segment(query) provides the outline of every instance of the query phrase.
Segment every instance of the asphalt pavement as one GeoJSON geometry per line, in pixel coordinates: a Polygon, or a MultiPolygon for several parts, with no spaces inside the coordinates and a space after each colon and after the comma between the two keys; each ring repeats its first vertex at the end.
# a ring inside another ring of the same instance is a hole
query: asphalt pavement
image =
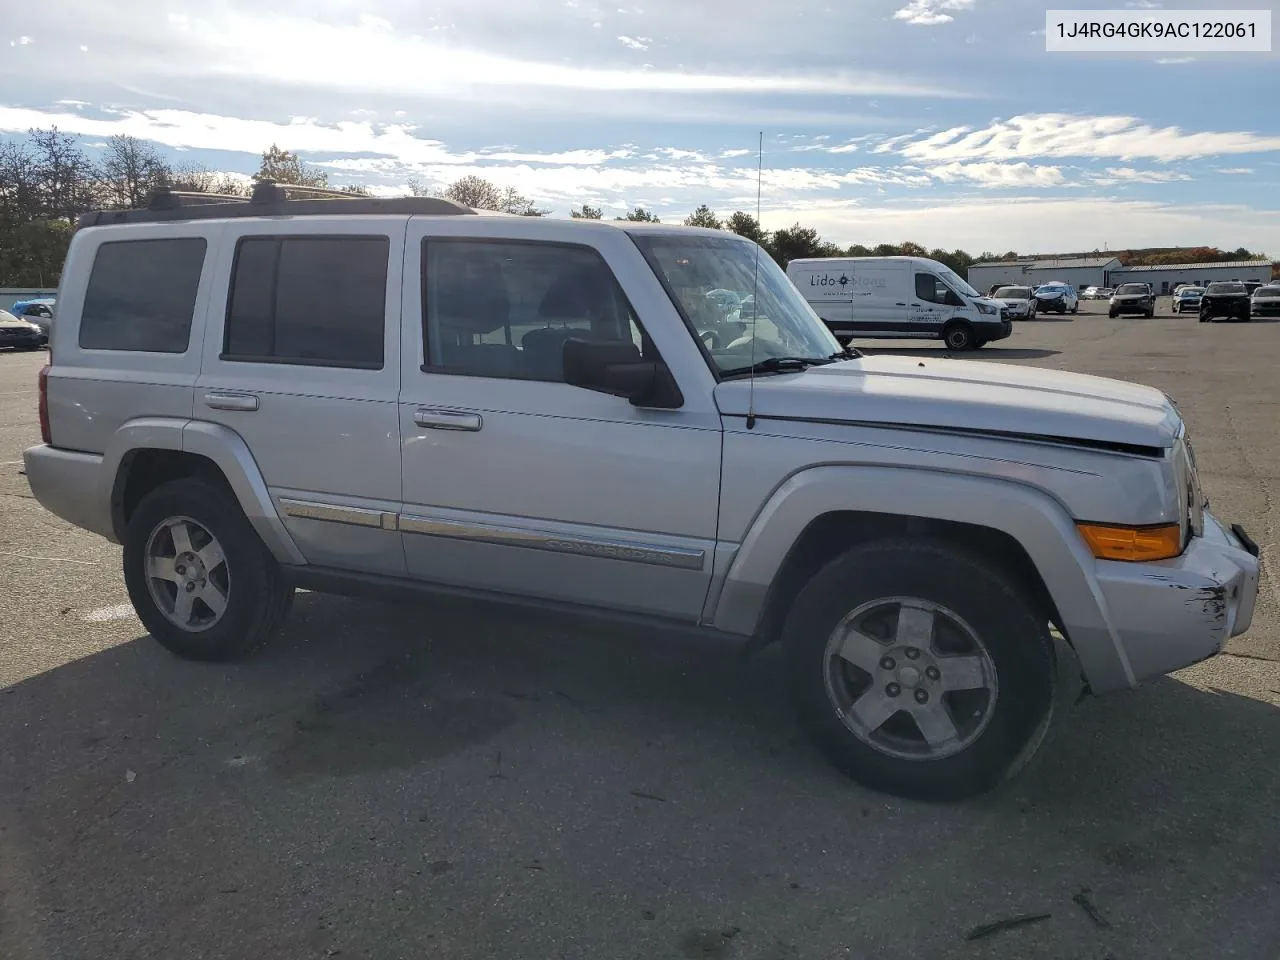
{"type": "MultiPolygon", "coordinates": [[[[879,796],[841,778],[800,737],[779,686],[776,650],[742,664],[731,652],[630,629],[607,629],[461,602],[387,604],[301,594],[283,638],[250,662],[225,667],[180,662],[147,637],[125,601],[118,548],[56,520],[29,497],[20,451],[38,440],[34,390],[41,354],[0,354],[0,956],[6,960],[141,958],[718,958],[750,960],[833,957],[1273,960],[1280,952],[1280,603],[1268,571],[1252,631],[1215,659],[1140,688],[1064,709],[1034,765],[1000,792],[960,805],[928,805],[879,796]],[[979,929],[1026,915],[1042,919],[1019,926],[979,929]]],[[[1104,305],[1086,303],[1080,316],[1015,323],[1014,335],[973,357],[1133,379],[1169,391],[1188,421],[1215,514],[1244,524],[1271,557],[1280,543],[1275,502],[1280,482],[1280,322],[1199,325],[1193,317],[1107,319],[1104,305]]],[[[938,357],[942,345],[900,342],[872,348],[938,357]]]]}

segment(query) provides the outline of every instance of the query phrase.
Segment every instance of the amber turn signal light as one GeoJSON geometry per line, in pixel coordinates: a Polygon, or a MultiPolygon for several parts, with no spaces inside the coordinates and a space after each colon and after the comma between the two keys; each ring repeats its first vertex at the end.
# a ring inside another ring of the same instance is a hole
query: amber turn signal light
{"type": "Polygon", "coordinates": [[[1077,528],[1096,558],[1119,561],[1146,562],[1168,559],[1178,556],[1182,551],[1182,534],[1178,524],[1132,527],[1085,523],[1077,523],[1077,528]]]}

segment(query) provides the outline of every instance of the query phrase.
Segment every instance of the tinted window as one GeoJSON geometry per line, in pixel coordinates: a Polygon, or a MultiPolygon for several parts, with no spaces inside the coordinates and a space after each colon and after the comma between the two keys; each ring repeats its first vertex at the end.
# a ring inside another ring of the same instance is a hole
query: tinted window
{"type": "Polygon", "coordinates": [[[224,340],[224,359],[380,369],[384,359],[385,303],[389,241],[386,237],[258,237],[241,240],[237,247],[224,340]]]}
{"type": "Polygon", "coordinates": [[[949,302],[948,298],[949,288],[934,275],[930,273],[915,273],[915,293],[917,298],[929,302],[941,304],[949,302]]]}
{"type": "Polygon", "coordinates": [[[1143,294],[1148,292],[1146,285],[1138,283],[1129,283],[1121,285],[1116,292],[1123,294],[1143,294]]]}
{"type": "Polygon", "coordinates": [[[81,319],[78,342],[83,349],[184,353],[188,347],[195,303],[207,245],[202,237],[110,242],[99,246],[89,279],[81,319]]]}
{"type": "Polygon", "coordinates": [[[1029,299],[1031,296],[1031,290],[1026,287],[1002,287],[997,290],[993,296],[997,299],[1029,299]]]}
{"type": "Polygon", "coordinates": [[[1267,297],[1273,297],[1280,296],[1280,286],[1264,286],[1259,288],[1255,291],[1255,295],[1267,297]]]}
{"type": "Polygon", "coordinates": [[[1220,282],[1218,283],[1211,283],[1207,288],[1206,293],[1213,295],[1244,294],[1246,291],[1244,285],[1238,282],[1220,282]]]}
{"type": "Polygon", "coordinates": [[[593,249],[563,244],[430,239],[424,242],[424,328],[426,368],[443,372],[518,379],[563,382],[563,343],[568,337],[627,341],[652,354],[608,265],[593,249]]]}

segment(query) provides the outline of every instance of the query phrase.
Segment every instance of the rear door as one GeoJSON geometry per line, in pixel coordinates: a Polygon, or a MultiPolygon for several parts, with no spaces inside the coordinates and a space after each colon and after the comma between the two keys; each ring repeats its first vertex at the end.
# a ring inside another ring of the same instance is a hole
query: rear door
{"type": "Polygon", "coordinates": [[[251,221],[227,230],[218,262],[215,289],[222,293],[210,303],[202,369],[195,389],[195,418],[225,425],[245,439],[284,523],[307,560],[318,565],[373,573],[402,574],[406,568],[395,521],[400,508],[400,441],[397,415],[399,330],[404,219],[334,218],[251,221]]]}

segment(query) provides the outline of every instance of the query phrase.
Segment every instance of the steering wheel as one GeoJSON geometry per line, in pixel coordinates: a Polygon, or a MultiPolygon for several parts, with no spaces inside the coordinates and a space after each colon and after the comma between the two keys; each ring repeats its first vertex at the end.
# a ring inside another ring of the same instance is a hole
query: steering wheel
{"type": "Polygon", "coordinates": [[[708,349],[718,349],[721,345],[721,339],[719,335],[716,331],[708,329],[700,331],[698,335],[708,349]]]}

